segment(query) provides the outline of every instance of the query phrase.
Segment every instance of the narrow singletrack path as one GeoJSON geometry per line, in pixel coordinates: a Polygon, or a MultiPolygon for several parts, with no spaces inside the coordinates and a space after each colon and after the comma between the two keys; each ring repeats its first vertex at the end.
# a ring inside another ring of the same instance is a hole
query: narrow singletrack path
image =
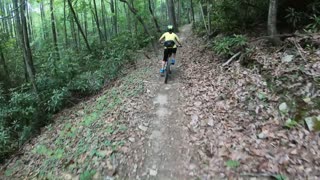
{"type": "MultiPolygon", "coordinates": [[[[169,78],[167,85],[163,83],[163,77],[158,77],[160,76],[157,72],[151,80],[150,84],[157,86],[154,96],[149,102],[150,112],[146,117],[151,117],[148,123],[147,143],[145,143],[145,156],[143,165],[139,171],[138,177],[142,177],[142,179],[187,179],[188,174],[185,170],[187,166],[188,162],[189,153],[187,145],[187,130],[184,125],[185,117],[181,107],[183,101],[180,90],[181,89],[180,76],[181,67],[182,55],[186,49],[179,47],[177,55],[177,64],[172,67],[172,73],[169,78]]],[[[191,31],[191,24],[183,27],[179,35],[183,43],[186,40],[188,35],[191,31]]],[[[158,72],[158,67],[154,67],[155,71],[158,72]]],[[[158,59],[162,58],[161,54],[158,59]]]]}

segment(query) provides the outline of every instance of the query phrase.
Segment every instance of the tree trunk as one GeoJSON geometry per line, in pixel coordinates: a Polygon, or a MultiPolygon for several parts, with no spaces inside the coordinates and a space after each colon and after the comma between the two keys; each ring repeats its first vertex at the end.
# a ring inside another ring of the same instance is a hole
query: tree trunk
{"type": "MultiPolygon", "coordinates": [[[[18,6],[18,0],[12,0],[14,9],[15,9],[15,11],[16,17],[15,15],[16,26],[17,38],[16,38],[18,43],[17,43],[21,48],[22,50],[24,46],[24,44],[23,33],[21,25],[20,16],[20,12],[18,6]]],[[[24,74],[26,82],[28,82],[29,78],[26,65],[25,57],[23,55],[23,62],[22,60],[24,67],[23,65],[24,69],[24,74]]]]}
{"type": "Polygon", "coordinates": [[[97,10],[96,1],[97,0],[93,0],[94,8],[94,12],[93,12],[95,19],[97,27],[100,40],[100,41],[102,45],[103,37],[100,27],[99,19],[97,10]]]}
{"type": "Polygon", "coordinates": [[[269,34],[271,38],[270,39],[273,43],[277,44],[279,41],[279,37],[275,36],[277,35],[277,25],[276,27],[277,19],[277,0],[270,0],[269,2],[269,6],[268,23],[268,34],[269,34]]]}
{"type": "Polygon", "coordinates": [[[155,24],[156,28],[158,32],[161,32],[159,25],[155,16],[153,12],[153,10],[151,4],[151,0],[148,0],[149,8],[150,13],[155,24]]]}
{"type": "Polygon", "coordinates": [[[207,32],[209,32],[205,18],[205,17],[202,4],[200,3],[202,2],[199,2],[201,13],[201,14],[203,18],[203,23],[204,23],[207,34],[210,34],[207,32]]]}
{"type": "Polygon", "coordinates": [[[211,3],[210,5],[208,1],[207,3],[207,7],[206,5],[207,9],[207,14],[208,28],[208,35],[212,34],[211,33],[211,19],[210,15],[211,9],[211,3]]]}
{"type": "Polygon", "coordinates": [[[114,0],[110,0],[110,8],[112,15],[113,32],[113,34],[118,34],[117,21],[116,12],[115,8],[116,9],[115,5],[114,0]]]}
{"type": "Polygon", "coordinates": [[[27,29],[27,25],[25,13],[25,9],[27,5],[25,1],[26,0],[20,0],[20,4],[23,4],[20,9],[21,20],[21,24],[23,40],[23,47],[22,47],[24,55],[26,66],[29,78],[33,88],[34,93],[38,96],[38,100],[39,98],[38,90],[37,88],[35,80],[35,74],[32,54],[30,46],[28,34],[27,29]]]}
{"type": "Polygon", "coordinates": [[[107,31],[106,21],[107,17],[106,10],[104,2],[104,0],[101,0],[101,4],[102,8],[101,11],[102,21],[104,33],[105,40],[107,41],[107,36],[108,38],[107,31]]]}
{"type": "Polygon", "coordinates": [[[33,29],[33,25],[31,15],[30,15],[28,7],[25,8],[26,16],[25,15],[26,19],[27,27],[28,31],[28,35],[29,39],[32,39],[30,40],[34,39],[33,31],[32,27],[33,29]]]}
{"type": "Polygon", "coordinates": [[[42,28],[43,36],[44,40],[46,40],[48,36],[47,31],[47,27],[46,23],[45,14],[43,2],[41,2],[40,5],[40,15],[42,24],[42,28]]]}
{"type": "Polygon", "coordinates": [[[177,24],[178,26],[182,23],[180,22],[181,20],[181,1],[179,0],[177,0],[178,7],[177,8],[178,12],[177,19],[177,24]]]}
{"type": "Polygon", "coordinates": [[[193,5],[193,1],[191,0],[190,1],[190,6],[192,19],[193,23],[195,22],[195,18],[193,5]]]}
{"type": "Polygon", "coordinates": [[[169,17],[170,24],[174,26],[174,29],[177,33],[178,31],[178,26],[176,20],[175,11],[174,4],[173,0],[167,0],[167,4],[169,17]]]}
{"type": "Polygon", "coordinates": [[[66,21],[67,23],[66,10],[66,0],[64,0],[63,17],[64,15],[64,32],[65,46],[68,47],[68,39],[67,29],[67,25],[66,21]]]}
{"type": "Polygon", "coordinates": [[[68,0],[68,4],[73,15],[75,21],[81,34],[82,35],[86,45],[87,49],[91,52],[91,49],[87,39],[82,29],[79,21],[74,10],[72,5],[71,0],[68,0]]]}
{"type": "Polygon", "coordinates": [[[87,20],[88,14],[87,16],[87,12],[86,10],[83,14],[84,28],[85,36],[88,37],[88,24],[87,20]]]}
{"type": "Polygon", "coordinates": [[[74,22],[74,18],[70,15],[70,25],[71,33],[74,45],[76,48],[77,49],[78,49],[77,36],[77,35],[74,22]]]}
{"type": "Polygon", "coordinates": [[[55,57],[58,59],[60,59],[59,51],[58,46],[57,38],[57,34],[55,22],[54,11],[53,4],[53,0],[50,0],[50,10],[51,14],[50,12],[51,16],[51,25],[53,40],[55,52],[55,57]]]}
{"type": "Polygon", "coordinates": [[[11,85],[11,83],[9,82],[11,82],[9,73],[8,68],[6,64],[6,62],[3,51],[2,47],[0,45],[0,64],[2,65],[4,73],[4,81],[6,82],[5,87],[10,87],[11,85]]]}

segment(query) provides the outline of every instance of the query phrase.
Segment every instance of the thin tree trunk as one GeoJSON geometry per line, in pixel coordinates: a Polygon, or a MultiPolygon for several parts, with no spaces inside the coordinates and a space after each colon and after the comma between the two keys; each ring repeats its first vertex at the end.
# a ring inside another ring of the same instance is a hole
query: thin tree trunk
{"type": "Polygon", "coordinates": [[[33,27],[31,15],[30,15],[28,7],[26,6],[25,10],[26,14],[25,18],[26,17],[27,28],[28,30],[28,35],[31,40],[34,38],[33,33],[33,29],[32,29],[33,27]]]}
{"type": "Polygon", "coordinates": [[[50,0],[50,4],[51,24],[52,32],[54,47],[55,51],[55,55],[57,59],[60,59],[58,44],[57,39],[57,34],[55,22],[54,11],[53,4],[53,0],[50,0]]]}
{"type": "Polygon", "coordinates": [[[178,11],[177,22],[178,27],[181,23],[180,20],[181,22],[181,1],[179,0],[177,0],[178,7],[177,8],[178,11]]]}
{"type": "Polygon", "coordinates": [[[119,1],[115,0],[114,2],[115,16],[114,15],[115,19],[116,35],[117,34],[120,32],[118,20],[118,3],[117,2],[119,1]]]}
{"type": "Polygon", "coordinates": [[[97,27],[100,40],[100,41],[102,45],[103,37],[102,32],[101,32],[99,20],[97,9],[96,0],[93,0],[94,8],[94,12],[93,12],[95,19],[97,27]]]}
{"type": "Polygon", "coordinates": [[[84,23],[84,28],[85,34],[88,38],[88,20],[87,22],[88,16],[87,11],[85,11],[83,15],[84,23]]]}
{"type": "Polygon", "coordinates": [[[193,23],[195,22],[195,18],[193,5],[193,1],[191,0],[190,1],[190,6],[192,19],[193,23]]]}
{"type": "Polygon", "coordinates": [[[118,27],[117,22],[117,14],[114,0],[111,0],[110,3],[110,8],[112,15],[113,30],[113,34],[118,34],[118,30],[117,25],[118,27]]]}
{"type": "Polygon", "coordinates": [[[155,24],[156,28],[158,32],[161,32],[159,25],[155,16],[153,12],[153,10],[151,4],[151,0],[148,0],[149,8],[150,13],[155,24]]]}
{"type": "Polygon", "coordinates": [[[66,21],[67,23],[66,10],[66,0],[64,0],[64,6],[63,10],[64,18],[64,32],[65,46],[68,47],[68,39],[67,29],[67,25],[66,21]]]}
{"type": "Polygon", "coordinates": [[[275,36],[277,35],[277,25],[276,27],[277,19],[277,0],[270,0],[269,2],[269,6],[268,23],[268,33],[271,38],[270,38],[273,43],[277,44],[279,41],[279,37],[275,36]]]}
{"type": "Polygon", "coordinates": [[[204,23],[207,34],[210,34],[207,32],[209,32],[205,18],[204,11],[203,13],[203,8],[201,2],[199,2],[201,13],[201,14],[203,18],[203,23],[204,23]]]}
{"type": "Polygon", "coordinates": [[[68,0],[68,3],[71,11],[73,15],[75,21],[81,34],[82,35],[86,45],[87,49],[91,52],[91,49],[87,39],[82,29],[79,21],[74,10],[72,5],[71,0],[68,0]]]}
{"type": "Polygon", "coordinates": [[[70,16],[70,25],[71,33],[74,45],[76,48],[77,49],[78,49],[77,36],[76,30],[75,27],[74,20],[73,16],[70,16]]]}
{"type": "Polygon", "coordinates": [[[104,0],[101,0],[101,7],[102,5],[101,14],[102,18],[101,18],[103,26],[105,40],[107,41],[107,34],[106,19],[107,19],[106,10],[104,2],[104,0]]]}
{"type": "Polygon", "coordinates": [[[11,83],[11,81],[8,69],[5,58],[2,47],[0,45],[0,64],[2,65],[4,72],[4,78],[6,83],[5,85],[6,87],[10,87],[11,85],[10,81],[11,83]]]}
{"type": "MultiPolygon", "coordinates": [[[[18,6],[18,0],[12,0],[14,9],[15,9],[15,14],[16,14],[15,18],[16,24],[17,38],[17,42],[19,43],[17,43],[21,48],[22,50],[24,46],[24,41],[22,28],[20,18],[20,12],[18,6]]],[[[23,62],[22,60],[24,67],[23,65],[24,69],[24,74],[26,82],[28,82],[29,79],[28,72],[27,70],[25,57],[23,55],[23,62]]]]}
{"type": "Polygon", "coordinates": [[[208,1],[207,4],[207,13],[208,27],[208,35],[212,34],[211,33],[211,17],[210,17],[211,3],[210,5],[208,1]]]}
{"type": "Polygon", "coordinates": [[[175,31],[178,32],[178,26],[176,21],[175,10],[174,4],[173,0],[167,0],[167,5],[168,9],[169,19],[170,23],[174,26],[175,31]]]}
{"type": "Polygon", "coordinates": [[[41,2],[40,5],[40,16],[41,14],[40,18],[41,16],[42,28],[43,36],[44,40],[46,40],[48,36],[47,31],[47,27],[46,23],[45,14],[43,2],[41,2]]]}
{"type": "Polygon", "coordinates": [[[28,34],[27,29],[27,25],[25,13],[25,9],[27,4],[26,5],[25,0],[20,0],[20,4],[23,4],[20,9],[21,21],[22,34],[23,42],[23,49],[26,65],[27,70],[29,78],[33,88],[34,93],[38,96],[38,100],[39,98],[38,90],[37,88],[35,80],[35,74],[32,54],[30,46],[28,34]]]}

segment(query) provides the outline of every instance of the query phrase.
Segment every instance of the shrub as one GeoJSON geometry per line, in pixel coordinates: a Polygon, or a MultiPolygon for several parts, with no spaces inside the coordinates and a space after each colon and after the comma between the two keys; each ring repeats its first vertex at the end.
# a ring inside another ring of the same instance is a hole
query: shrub
{"type": "Polygon", "coordinates": [[[312,32],[316,32],[320,31],[320,16],[314,15],[311,17],[309,18],[312,20],[312,24],[311,22],[310,24],[306,26],[306,31],[312,32]]]}
{"type": "Polygon", "coordinates": [[[70,91],[65,87],[64,87],[60,89],[55,89],[52,91],[51,96],[47,102],[46,107],[47,105],[47,110],[52,113],[54,113],[63,108],[66,103],[66,101],[71,95],[70,91]]]}
{"type": "Polygon", "coordinates": [[[220,55],[233,55],[243,48],[247,43],[247,39],[245,36],[241,35],[232,35],[234,36],[230,36],[218,38],[213,42],[213,47],[214,51],[220,55]]]}

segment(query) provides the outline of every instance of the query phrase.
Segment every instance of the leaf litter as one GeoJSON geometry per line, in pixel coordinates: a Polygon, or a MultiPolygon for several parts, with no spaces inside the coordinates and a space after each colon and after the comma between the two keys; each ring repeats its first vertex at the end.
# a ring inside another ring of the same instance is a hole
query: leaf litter
{"type": "MultiPolygon", "coordinates": [[[[320,179],[320,154],[319,150],[320,142],[319,133],[307,130],[302,119],[311,115],[316,118],[320,114],[318,105],[310,101],[318,101],[319,95],[318,62],[319,58],[314,53],[304,54],[310,60],[306,62],[298,55],[289,55],[285,52],[275,52],[279,50],[264,47],[264,45],[254,46],[254,52],[248,59],[254,62],[252,66],[245,66],[243,62],[236,61],[226,68],[222,67],[222,62],[209,50],[198,48],[190,49],[189,53],[183,55],[184,59],[183,70],[184,84],[182,91],[188,103],[183,107],[184,111],[190,118],[186,124],[189,130],[189,141],[192,146],[192,151],[190,175],[202,179],[215,179],[226,178],[230,179],[243,178],[247,176],[262,178],[267,177],[281,179],[286,176],[295,179],[320,179]]],[[[194,38],[189,40],[193,43],[193,47],[202,47],[200,39],[194,38]]]]}

